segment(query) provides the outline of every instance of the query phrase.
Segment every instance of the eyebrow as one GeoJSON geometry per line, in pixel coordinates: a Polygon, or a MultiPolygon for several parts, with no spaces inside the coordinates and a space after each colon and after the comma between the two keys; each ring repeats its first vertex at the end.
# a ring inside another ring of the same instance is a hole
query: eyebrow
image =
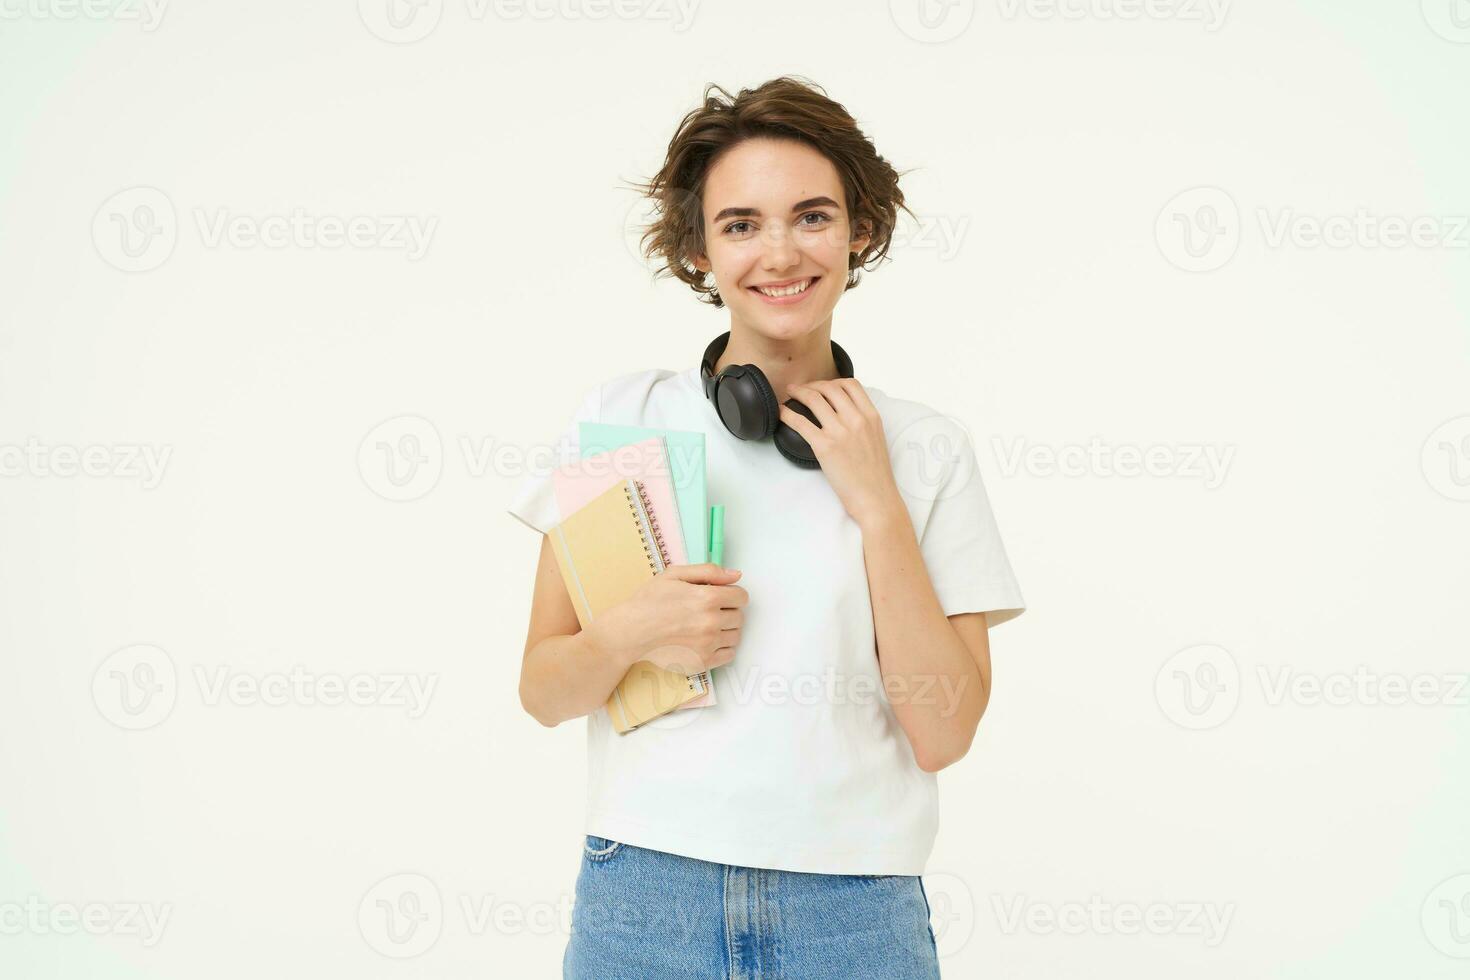
{"type": "MultiPolygon", "coordinates": [[[[723,209],[711,219],[711,224],[716,223],[727,217],[758,217],[762,214],[758,209],[750,207],[728,207],[723,209]]],[[[793,213],[813,207],[824,206],[839,208],[837,202],[826,196],[818,196],[798,202],[790,209],[793,213]]]]}

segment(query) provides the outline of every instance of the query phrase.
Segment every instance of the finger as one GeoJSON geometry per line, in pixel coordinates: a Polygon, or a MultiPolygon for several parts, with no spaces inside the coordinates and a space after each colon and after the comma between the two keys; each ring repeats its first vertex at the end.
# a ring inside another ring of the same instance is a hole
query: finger
{"type": "Polygon", "coordinates": [[[821,443],[823,430],[818,425],[784,404],[779,406],[779,420],[789,426],[799,434],[815,452],[821,443]]]}
{"type": "Polygon", "coordinates": [[[812,386],[822,393],[833,409],[837,422],[842,425],[849,425],[861,417],[861,413],[849,394],[845,383],[846,379],[833,379],[811,382],[812,386]]]}
{"type": "Polygon", "coordinates": [[[865,388],[860,382],[852,378],[846,378],[839,381],[844,390],[852,399],[855,405],[861,410],[870,415],[878,415],[877,410],[865,388]]]}
{"type": "Polygon", "coordinates": [[[707,666],[712,668],[722,666],[731,662],[734,658],[735,651],[733,646],[729,645],[724,645],[711,652],[706,661],[707,666]]]}
{"type": "Polygon", "coordinates": [[[822,390],[840,418],[850,414],[853,418],[860,417],[862,413],[852,395],[850,389],[846,384],[841,383],[849,379],[840,379],[826,382],[822,390]]]}
{"type": "Polygon", "coordinates": [[[678,580],[697,584],[732,581],[741,574],[739,570],[727,568],[707,562],[694,564],[671,565],[665,568],[662,574],[678,580]]]}
{"type": "Polygon", "coordinates": [[[748,602],[748,591],[738,586],[726,585],[711,585],[706,587],[708,597],[712,604],[716,604],[720,608],[739,608],[745,606],[748,602]]]}
{"type": "Polygon", "coordinates": [[[809,408],[816,417],[818,424],[824,428],[837,423],[836,411],[820,389],[811,384],[795,384],[788,387],[788,393],[809,408]]]}

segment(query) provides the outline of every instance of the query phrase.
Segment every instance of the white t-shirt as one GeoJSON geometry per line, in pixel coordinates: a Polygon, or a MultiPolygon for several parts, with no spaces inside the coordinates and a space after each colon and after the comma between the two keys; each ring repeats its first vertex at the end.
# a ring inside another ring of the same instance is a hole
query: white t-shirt
{"type": "MultiPolygon", "coordinates": [[[[621,736],[613,731],[605,708],[587,716],[588,790],[585,833],[657,850],[733,865],[816,873],[921,875],[938,829],[936,774],[920,769],[883,686],[860,531],[821,471],[801,469],[781,456],[770,439],[744,442],[726,430],[702,390],[698,365],[679,372],[657,368],[618,376],[587,393],[558,442],[557,460],[576,458],[577,422],[590,421],[704,432],[709,503],[725,505],[725,566],[743,571],[736,583],[749,593],[732,662],[712,670],[717,704],[674,711],[621,736]]],[[[969,437],[961,425],[918,402],[897,399],[864,385],[882,420],[895,472],[944,615],[984,610],[992,627],[1018,615],[1025,606],[995,524],[969,437]]],[[[542,533],[560,521],[546,464],[525,477],[508,512],[542,533]]],[[[927,694],[944,704],[954,695],[935,685],[927,694]]],[[[907,696],[926,696],[916,684],[907,696]]]]}

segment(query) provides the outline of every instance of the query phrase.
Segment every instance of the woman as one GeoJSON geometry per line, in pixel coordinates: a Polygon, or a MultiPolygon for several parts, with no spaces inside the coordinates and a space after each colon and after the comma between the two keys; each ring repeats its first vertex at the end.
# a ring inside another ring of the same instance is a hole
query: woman
{"type": "MultiPolygon", "coordinates": [[[[841,106],[807,83],[785,76],[732,97],[719,87],[678,126],[662,170],[641,189],[659,205],[644,250],[730,321],[697,365],[622,374],[586,394],[563,438],[574,444],[577,421],[596,421],[704,432],[710,500],[727,506],[729,564],[674,565],[581,632],[549,544],[543,539],[520,687],[523,706],[546,726],[587,715],[589,810],[564,968],[566,977],[937,978],[936,947],[921,875],[937,830],[936,772],[965,755],[990,696],[989,627],[1020,614],[1023,605],[963,429],[920,402],[892,398],[855,380],[852,359],[831,338],[832,310],[868,264],[885,256],[903,200],[896,174],[841,106]],[[630,665],[640,659],[692,672],[711,668],[716,697],[712,706],[677,710],[623,735],[614,733],[602,705],[630,665]]],[[[524,483],[510,512],[543,533],[559,521],[547,476],[524,483]]],[[[921,340],[907,326],[882,338],[886,344],[921,340]]]]}

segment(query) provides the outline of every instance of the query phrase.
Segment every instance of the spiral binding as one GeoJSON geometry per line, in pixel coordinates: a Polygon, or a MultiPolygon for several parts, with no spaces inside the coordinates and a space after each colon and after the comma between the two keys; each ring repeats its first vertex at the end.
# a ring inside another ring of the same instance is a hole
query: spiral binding
{"type": "Polygon", "coordinates": [[[657,516],[648,497],[645,483],[635,479],[630,481],[636,487],[638,498],[638,504],[634,504],[632,497],[624,487],[630,510],[642,526],[646,523],[658,551],[657,561],[646,542],[644,548],[651,569],[657,573],[670,564],[668,552],[660,528],[657,516]]]}

